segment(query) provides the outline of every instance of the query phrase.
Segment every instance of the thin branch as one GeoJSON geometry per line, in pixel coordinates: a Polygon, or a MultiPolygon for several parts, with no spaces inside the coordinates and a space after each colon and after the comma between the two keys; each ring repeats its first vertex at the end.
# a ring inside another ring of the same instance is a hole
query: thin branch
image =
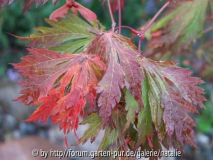
{"type": "Polygon", "coordinates": [[[119,20],[118,24],[119,28],[118,26],[118,33],[121,34],[121,17],[122,19],[121,14],[121,0],[118,0],[118,22],[119,20]]]}
{"type": "Polygon", "coordinates": [[[111,1],[107,0],[108,4],[109,11],[112,23],[112,31],[114,32],[116,24],[114,19],[111,7],[110,2],[111,1]]]}
{"type": "Polygon", "coordinates": [[[138,44],[138,51],[141,52],[141,43],[142,41],[140,37],[138,44]]]}
{"type": "Polygon", "coordinates": [[[141,52],[141,43],[144,38],[144,36],[141,36],[139,40],[138,47],[139,52],[141,52]]]}
{"type": "Polygon", "coordinates": [[[213,30],[213,26],[208,28],[204,30],[203,30],[202,34],[208,33],[209,32],[213,30]]]}
{"type": "Polygon", "coordinates": [[[170,3],[171,2],[167,2],[155,15],[152,19],[147,25],[141,32],[141,33],[139,34],[144,35],[147,30],[149,29],[156,19],[161,13],[170,3]]]}
{"type": "MultiPolygon", "coordinates": [[[[120,26],[120,28],[125,28],[130,30],[133,34],[138,35],[139,35],[140,31],[138,31],[131,27],[127,26],[120,26]]],[[[119,29],[119,27],[115,27],[115,29],[119,29]]]]}
{"type": "Polygon", "coordinates": [[[170,3],[171,2],[167,2],[155,15],[151,20],[139,34],[140,39],[139,42],[138,47],[139,53],[141,50],[141,42],[144,38],[145,33],[151,26],[157,18],[164,10],[170,3]]]}

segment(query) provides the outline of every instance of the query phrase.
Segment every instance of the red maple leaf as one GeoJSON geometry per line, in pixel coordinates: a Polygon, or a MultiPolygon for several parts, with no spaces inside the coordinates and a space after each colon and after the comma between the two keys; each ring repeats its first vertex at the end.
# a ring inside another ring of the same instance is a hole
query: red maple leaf
{"type": "Polygon", "coordinates": [[[203,89],[196,86],[203,83],[202,79],[195,77],[191,77],[192,71],[178,67],[177,63],[166,61],[161,61],[159,62],[150,60],[150,59],[143,58],[141,62],[144,72],[147,76],[149,81],[150,88],[149,95],[149,101],[151,108],[153,114],[156,109],[159,113],[156,115],[152,115],[152,118],[159,135],[160,139],[164,139],[165,135],[165,129],[169,137],[165,139],[169,139],[173,136],[172,140],[176,139],[178,140],[174,141],[180,143],[180,148],[185,141],[190,145],[196,147],[196,144],[194,138],[194,133],[192,129],[195,125],[192,119],[186,112],[199,113],[195,106],[199,106],[201,108],[205,108],[202,102],[207,100],[201,95],[206,93],[203,89]],[[162,128],[164,122],[166,129],[162,128]]]}
{"type": "Polygon", "coordinates": [[[23,95],[16,100],[16,101],[25,103],[27,105],[31,104],[36,105],[41,104],[32,115],[26,121],[28,122],[41,120],[41,124],[45,122],[51,117],[54,124],[60,122],[60,129],[64,129],[64,133],[68,133],[72,129],[76,130],[78,126],[79,119],[78,118],[79,115],[83,115],[83,109],[86,102],[86,97],[88,93],[93,93],[93,95],[88,95],[90,103],[93,104],[96,97],[95,88],[98,83],[98,79],[102,77],[102,73],[105,69],[105,65],[101,60],[100,62],[100,57],[92,55],[85,54],[73,55],[71,54],[61,55],[56,52],[43,49],[28,49],[31,54],[23,58],[21,63],[13,65],[24,78],[25,78],[20,84],[26,88],[19,92],[23,95]]]}
{"type": "Polygon", "coordinates": [[[137,50],[135,45],[129,39],[122,36],[113,32],[109,31],[109,32],[104,33],[104,35],[97,36],[97,37],[92,43],[87,52],[98,55],[102,57],[107,63],[107,68],[106,73],[103,77],[99,84],[98,83],[97,91],[100,95],[98,102],[100,109],[100,114],[102,117],[106,125],[108,120],[108,119],[111,114],[112,109],[119,103],[121,96],[121,91],[125,86],[130,89],[131,93],[139,103],[143,106],[141,98],[141,85],[142,79],[140,65],[137,60],[140,56],[140,54],[137,50]]]}

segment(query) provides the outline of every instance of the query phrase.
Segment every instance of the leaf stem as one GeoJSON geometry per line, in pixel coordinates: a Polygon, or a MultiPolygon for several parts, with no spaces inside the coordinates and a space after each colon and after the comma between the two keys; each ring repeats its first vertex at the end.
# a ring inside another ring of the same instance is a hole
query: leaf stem
{"type": "Polygon", "coordinates": [[[151,26],[157,18],[164,10],[170,3],[171,2],[167,2],[155,15],[151,20],[139,34],[139,38],[140,37],[138,48],[140,52],[141,49],[141,42],[144,38],[145,33],[151,26]]]}
{"type": "Polygon", "coordinates": [[[138,45],[138,49],[140,53],[141,51],[141,43],[144,38],[140,37],[138,45]]]}
{"type": "Polygon", "coordinates": [[[170,3],[171,2],[167,2],[155,15],[151,20],[141,32],[140,34],[143,34],[149,29],[156,19],[162,12],[170,3]]]}
{"type": "Polygon", "coordinates": [[[118,22],[119,20],[118,24],[119,28],[118,26],[118,33],[121,34],[121,17],[122,19],[121,12],[121,2],[122,1],[118,0],[118,22]]]}
{"type": "Polygon", "coordinates": [[[116,24],[114,19],[111,7],[110,2],[111,1],[107,0],[109,11],[112,23],[112,31],[114,32],[116,24]]]}
{"type": "Polygon", "coordinates": [[[213,26],[208,28],[204,30],[203,30],[202,34],[208,33],[209,32],[213,30],[213,26]]]}
{"type": "MultiPolygon", "coordinates": [[[[120,26],[120,28],[125,28],[130,30],[133,34],[137,35],[141,32],[139,31],[138,31],[133,28],[129,26],[120,26]]],[[[119,27],[115,27],[115,29],[119,29],[119,27]]]]}

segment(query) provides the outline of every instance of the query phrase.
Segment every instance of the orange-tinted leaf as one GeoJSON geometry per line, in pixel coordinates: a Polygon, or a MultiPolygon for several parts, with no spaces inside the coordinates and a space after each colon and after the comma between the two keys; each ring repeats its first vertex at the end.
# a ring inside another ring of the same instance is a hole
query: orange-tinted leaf
{"type": "MultiPolygon", "coordinates": [[[[24,103],[27,105],[32,104],[36,105],[41,104],[32,115],[26,121],[30,122],[33,121],[38,121],[40,118],[42,123],[46,122],[51,115],[53,123],[57,123],[60,122],[60,128],[63,129],[65,134],[69,132],[72,129],[77,129],[79,121],[78,118],[79,115],[83,115],[83,108],[86,102],[86,95],[97,86],[99,77],[105,69],[105,64],[101,62],[98,56],[84,54],[76,55],[69,54],[65,55],[61,55],[56,52],[43,49],[28,49],[31,54],[23,58],[21,63],[17,64],[13,64],[18,71],[25,79],[20,84],[25,87],[21,92],[22,96],[17,99],[16,101],[24,103]],[[95,75],[98,70],[99,74],[95,75]]],[[[96,97],[95,94],[90,101],[94,101],[96,97]]]]}

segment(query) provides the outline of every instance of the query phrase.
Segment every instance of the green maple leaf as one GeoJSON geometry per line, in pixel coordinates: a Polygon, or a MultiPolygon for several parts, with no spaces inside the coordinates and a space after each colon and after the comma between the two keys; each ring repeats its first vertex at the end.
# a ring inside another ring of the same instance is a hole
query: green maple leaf
{"type": "Polygon", "coordinates": [[[126,104],[125,108],[128,112],[127,111],[127,116],[126,118],[128,122],[132,122],[132,124],[135,120],[135,114],[139,112],[140,110],[140,106],[139,104],[131,94],[129,90],[126,90],[125,96],[126,104]]]}
{"type": "Polygon", "coordinates": [[[91,114],[85,119],[81,122],[82,125],[86,124],[90,124],[89,128],[85,131],[83,137],[78,140],[74,145],[77,145],[81,143],[84,144],[90,137],[91,139],[91,143],[93,142],[100,131],[103,127],[103,123],[100,116],[96,113],[93,113],[91,114]]]}
{"type": "Polygon", "coordinates": [[[157,55],[157,53],[166,54],[176,53],[179,52],[184,49],[188,49],[191,45],[193,43],[199,38],[202,36],[203,29],[206,12],[209,0],[195,0],[192,2],[187,2],[179,3],[176,9],[172,10],[172,11],[157,22],[152,25],[152,26],[146,34],[146,37],[150,40],[147,47],[145,52],[148,54],[157,55]]]}
{"type": "Polygon", "coordinates": [[[192,119],[187,113],[187,111],[195,113],[199,113],[198,112],[195,106],[199,106],[201,108],[205,108],[202,102],[206,100],[203,96],[199,95],[205,93],[204,90],[194,85],[204,83],[201,79],[195,77],[191,77],[192,72],[186,69],[183,69],[176,66],[176,63],[172,62],[165,61],[157,62],[144,58],[141,63],[144,71],[143,75],[147,75],[149,82],[150,86],[149,97],[149,102],[151,110],[152,118],[154,124],[159,136],[159,139],[163,140],[165,136],[165,129],[170,138],[175,136],[182,146],[184,142],[185,142],[192,146],[196,147],[196,145],[193,136],[194,133],[192,129],[195,125],[192,119]]]}
{"type": "Polygon", "coordinates": [[[51,27],[39,27],[34,30],[39,31],[39,33],[32,34],[28,37],[23,37],[15,36],[21,39],[23,41],[30,41],[30,43],[26,46],[31,47],[37,47],[49,49],[57,51],[62,54],[67,53],[80,53],[85,50],[88,46],[95,38],[98,33],[103,31],[99,30],[97,26],[100,26],[98,22],[95,22],[98,24],[94,25],[91,25],[92,23],[87,22],[81,19],[75,15],[73,14],[69,14],[68,16],[67,14],[65,19],[61,18],[57,21],[46,19],[45,20],[51,27]]]}
{"type": "Polygon", "coordinates": [[[138,125],[137,123],[138,132],[141,134],[138,134],[138,139],[136,144],[136,148],[140,146],[138,145],[144,144],[146,142],[147,138],[152,138],[153,134],[152,122],[151,111],[150,107],[148,94],[149,90],[149,83],[146,75],[145,74],[144,81],[142,87],[143,99],[143,103],[145,107],[145,111],[143,108],[140,112],[138,116],[138,125]]]}

